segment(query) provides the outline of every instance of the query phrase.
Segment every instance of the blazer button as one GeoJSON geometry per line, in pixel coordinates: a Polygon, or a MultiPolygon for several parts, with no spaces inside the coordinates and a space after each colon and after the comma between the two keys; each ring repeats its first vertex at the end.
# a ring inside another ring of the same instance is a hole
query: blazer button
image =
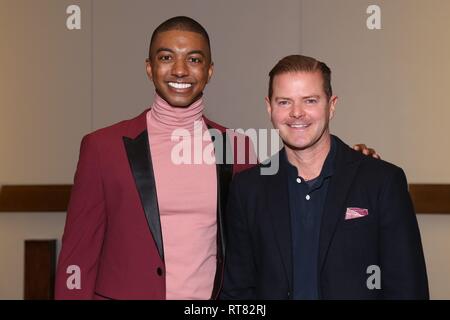
{"type": "Polygon", "coordinates": [[[157,269],[157,274],[160,276],[162,276],[163,272],[161,268],[159,266],[157,269]]]}

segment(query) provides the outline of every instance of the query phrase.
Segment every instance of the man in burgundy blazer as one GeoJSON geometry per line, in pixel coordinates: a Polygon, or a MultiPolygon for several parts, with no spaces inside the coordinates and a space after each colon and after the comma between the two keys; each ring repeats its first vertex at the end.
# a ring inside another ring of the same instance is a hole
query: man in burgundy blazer
{"type": "MultiPolygon", "coordinates": [[[[160,215],[146,121],[147,110],[137,117],[99,130],[84,137],[81,144],[80,155],[71,196],[56,277],[56,299],[166,299],[165,264],[160,215]]],[[[188,106],[201,97],[204,88],[212,73],[212,62],[204,68],[200,67],[196,60],[190,56],[180,62],[170,64],[164,55],[163,61],[147,61],[147,72],[154,83],[157,93],[173,106],[182,107],[188,106]],[[169,90],[162,71],[167,70],[171,78],[176,79],[180,67],[186,73],[179,76],[194,79],[191,90],[169,90]]],[[[217,298],[221,284],[225,241],[222,224],[228,189],[233,174],[251,166],[247,164],[237,165],[219,161],[219,157],[226,157],[227,139],[224,133],[221,142],[214,140],[216,160],[217,190],[217,243],[216,270],[211,298],[217,298]]],[[[159,41],[163,38],[171,43],[178,43],[168,31],[175,30],[183,37],[203,37],[201,45],[203,52],[195,51],[195,55],[210,56],[209,41],[206,32],[192,19],[185,17],[177,17],[169,20],[156,29],[152,41],[159,41]]],[[[205,125],[225,133],[225,128],[203,117],[205,125]]],[[[170,54],[177,49],[183,55],[185,48],[164,46],[160,49],[170,54]]]]}
{"type": "MultiPolygon", "coordinates": [[[[143,299],[165,299],[165,289],[164,264],[161,230],[156,192],[146,127],[145,112],[135,118],[98,131],[85,137],[82,142],[79,161],[71,196],[66,224],[72,228],[65,228],[62,251],[60,256],[56,283],[56,297],[81,299],[88,298],[143,299]],[[68,289],[67,282],[73,281],[67,271],[71,261],[76,261],[81,271],[81,290],[68,289]]],[[[217,164],[217,184],[218,196],[217,211],[218,239],[217,269],[212,297],[217,295],[222,278],[224,244],[222,228],[222,215],[224,211],[229,183],[233,173],[245,169],[246,165],[217,164]]],[[[224,132],[224,128],[205,118],[206,124],[224,132]]]]}

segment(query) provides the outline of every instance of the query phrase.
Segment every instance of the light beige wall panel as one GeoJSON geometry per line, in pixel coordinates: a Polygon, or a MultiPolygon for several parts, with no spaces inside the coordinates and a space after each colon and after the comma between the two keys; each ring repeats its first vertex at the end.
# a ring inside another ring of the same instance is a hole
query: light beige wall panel
{"type": "Polygon", "coordinates": [[[426,262],[431,299],[450,299],[450,253],[450,241],[449,237],[450,223],[450,214],[440,215],[419,214],[418,217],[419,226],[421,231],[422,241],[426,262]]]}
{"type": "Polygon", "coordinates": [[[332,130],[349,143],[361,141],[377,148],[386,160],[393,162],[405,169],[410,182],[433,183],[450,183],[450,168],[447,163],[450,156],[450,127],[447,122],[450,117],[450,108],[445,96],[450,86],[450,39],[447,34],[450,27],[450,2],[445,0],[424,1],[420,0],[372,1],[354,0],[329,1],[325,0],[304,0],[302,9],[302,47],[305,54],[316,56],[329,64],[333,71],[334,90],[340,97],[332,130]],[[372,3],[381,7],[382,30],[369,30],[366,26],[367,8],[372,3]]]}
{"type": "Polygon", "coordinates": [[[0,39],[2,39],[0,54],[0,144],[1,153],[0,166],[0,184],[68,183],[72,180],[82,134],[90,130],[91,124],[91,60],[90,1],[76,1],[82,7],[82,30],[70,31],[66,29],[66,9],[73,1],[49,0],[0,0],[0,39]]]}

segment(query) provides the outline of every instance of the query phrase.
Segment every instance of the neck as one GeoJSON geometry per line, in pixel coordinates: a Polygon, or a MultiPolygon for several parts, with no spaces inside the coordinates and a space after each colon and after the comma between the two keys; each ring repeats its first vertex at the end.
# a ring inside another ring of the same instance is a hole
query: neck
{"type": "Polygon", "coordinates": [[[324,163],[330,150],[331,146],[331,137],[329,133],[324,133],[323,135],[314,145],[303,150],[294,149],[287,146],[285,148],[288,161],[297,168],[298,175],[303,177],[306,180],[310,180],[315,178],[319,176],[321,172],[324,163]]]}
{"type": "Polygon", "coordinates": [[[186,107],[181,108],[172,106],[160,96],[156,93],[150,112],[151,117],[153,123],[158,124],[158,126],[168,129],[185,128],[192,128],[195,121],[201,121],[203,113],[204,106],[202,97],[194,102],[190,105],[186,107]]]}

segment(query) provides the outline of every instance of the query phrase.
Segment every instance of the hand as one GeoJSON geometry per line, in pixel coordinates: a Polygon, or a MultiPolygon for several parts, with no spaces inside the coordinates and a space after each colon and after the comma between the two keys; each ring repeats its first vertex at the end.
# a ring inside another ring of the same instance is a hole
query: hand
{"type": "Polygon", "coordinates": [[[380,155],[373,149],[372,148],[368,148],[365,144],[357,144],[353,146],[353,149],[362,153],[365,155],[370,156],[377,159],[381,159],[380,155]]]}

